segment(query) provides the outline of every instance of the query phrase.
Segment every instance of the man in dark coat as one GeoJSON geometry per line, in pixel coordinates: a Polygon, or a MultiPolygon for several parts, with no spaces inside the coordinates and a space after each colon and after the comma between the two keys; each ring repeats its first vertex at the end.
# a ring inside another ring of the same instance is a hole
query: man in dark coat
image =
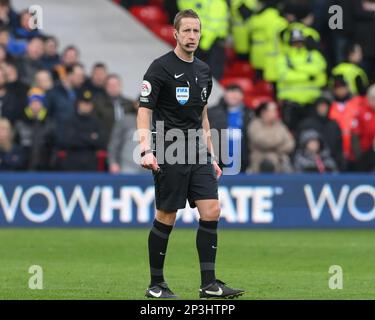
{"type": "Polygon", "coordinates": [[[22,115],[22,108],[20,102],[21,101],[19,96],[17,96],[17,91],[9,89],[7,85],[7,78],[4,70],[0,68],[0,117],[7,118],[13,125],[16,120],[20,119],[22,115]]]}
{"type": "Polygon", "coordinates": [[[59,127],[69,118],[74,115],[75,111],[75,106],[78,92],[80,91],[81,87],[85,80],[85,76],[83,66],[79,64],[75,64],[66,68],[66,77],[61,83],[56,85],[54,88],[47,92],[46,98],[47,102],[47,107],[49,115],[55,121],[59,131],[60,131],[59,127]]]}
{"type": "Polygon", "coordinates": [[[93,111],[92,94],[90,91],[86,90],[78,96],[76,114],[66,121],[63,128],[63,139],[62,144],[66,152],[66,158],[62,167],[67,171],[97,171],[97,159],[96,155],[97,151],[103,149],[103,132],[100,123],[95,115],[93,111]]]}
{"type": "Polygon", "coordinates": [[[127,113],[131,113],[134,112],[134,102],[126,98],[122,94],[122,85],[120,77],[113,74],[108,76],[105,86],[105,94],[95,97],[94,101],[95,111],[97,116],[100,121],[104,131],[104,139],[105,145],[108,145],[111,133],[115,123],[119,121],[123,121],[127,113]]]}

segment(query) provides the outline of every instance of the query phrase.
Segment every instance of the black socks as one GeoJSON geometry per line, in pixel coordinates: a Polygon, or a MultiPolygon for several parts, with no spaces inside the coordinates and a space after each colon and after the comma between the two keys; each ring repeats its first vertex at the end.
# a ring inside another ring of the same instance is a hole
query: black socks
{"type": "Polygon", "coordinates": [[[149,259],[151,278],[151,286],[164,281],[163,270],[164,263],[167,247],[169,235],[174,227],[160,222],[155,219],[151,230],[149,235],[148,242],[149,255],[149,259]]]}
{"type": "MultiPolygon", "coordinates": [[[[215,264],[217,244],[217,229],[218,221],[207,221],[199,220],[199,226],[196,238],[196,246],[198,251],[201,274],[201,286],[204,287],[216,280],[215,273],[215,264]]],[[[151,278],[151,286],[164,281],[163,268],[168,242],[168,238],[174,226],[167,225],[160,222],[155,219],[148,240],[149,258],[151,278]]]]}
{"type": "Polygon", "coordinates": [[[196,244],[198,252],[200,264],[201,274],[201,283],[202,287],[204,287],[216,280],[215,273],[215,263],[217,244],[217,229],[218,221],[207,221],[199,220],[199,227],[197,233],[196,240],[196,244]]]}

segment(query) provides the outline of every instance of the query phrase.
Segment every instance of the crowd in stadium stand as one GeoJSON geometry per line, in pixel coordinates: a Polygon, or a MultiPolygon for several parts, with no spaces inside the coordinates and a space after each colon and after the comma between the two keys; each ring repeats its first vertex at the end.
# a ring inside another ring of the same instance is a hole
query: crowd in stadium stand
{"type": "MultiPolygon", "coordinates": [[[[375,1],[369,0],[284,0],[181,0],[173,1],[151,0],[113,0],[129,9],[132,14],[145,10],[154,14],[161,11],[165,25],[155,25],[157,18],[148,17],[144,23],[154,32],[170,30],[176,10],[192,8],[200,15],[203,25],[201,42],[197,55],[211,66],[213,75],[226,88],[219,104],[209,109],[209,117],[212,128],[228,130],[227,145],[233,158],[240,154],[241,171],[249,173],[332,172],[375,171],[375,88],[373,84],[375,79],[375,1]],[[344,12],[344,30],[330,30],[328,22],[329,18],[328,7],[332,4],[342,5],[344,12]],[[236,134],[234,129],[240,129],[241,135],[236,134]]],[[[88,76],[80,58],[79,48],[74,44],[61,49],[55,37],[29,27],[29,11],[14,12],[10,0],[0,0],[0,171],[104,171],[133,174],[145,172],[132,159],[135,143],[132,138],[136,127],[137,102],[122,96],[121,76],[110,72],[104,62],[95,63],[88,76]]]]}
{"type": "MultiPolygon", "coordinates": [[[[226,88],[224,96],[218,106],[209,109],[210,124],[214,128],[242,129],[242,135],[229,134],[229,146],[241,145],[241,170],[245,172],[328,172],[375,171],[375,89],[372,85],[375,81],[375,38],[371,30],[375,30],[375,0],[216,0],[138,1],[119,1],[137,18],[159,37],[174,44],[163,32],[165,27],[153,25],[143,17],[153,14],[161,25],[164,19],[155,8],[159,7],[168,13],[169,24],[173,23],[173,17],[178,10],[192,8],[199,14],[203,28],[201,41],[197,56],[209,64],[214,76],[226,88]],[[343,15],[334,16],[338,11],[328,9],[334,5],[342,7],[343,15]],[[339,29],[332,29],[335,23],[339,29]],[[234,142],[243,139],[239,145],[234,142]]],[[[231,150],[233,155],[240,153],[231,150]]]]}

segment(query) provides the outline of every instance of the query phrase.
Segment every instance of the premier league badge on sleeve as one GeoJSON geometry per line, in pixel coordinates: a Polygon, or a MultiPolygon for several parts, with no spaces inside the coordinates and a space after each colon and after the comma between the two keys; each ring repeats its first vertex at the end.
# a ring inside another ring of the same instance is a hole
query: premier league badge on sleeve
{"type": "Polygon", "coordinates": [[[189,99],[189,87],[176,87],[176,98],[180,105],[185,105],[189,99]]]}
{"type": "Polygon", "coordinates": [[[142,83],[141,91],[141,95],[142,97],[146,97],[150,95],[152,91],[152,87],[150,82],[146,80],[145,79],[142,83]]]}
{"type": "Polygon", "coordinates": [[[203,88],[201,92],[201,96],[202,102],[205,102],[206,104],[207,100],[207,88],[205,88],[207,87],[203,88]]]}

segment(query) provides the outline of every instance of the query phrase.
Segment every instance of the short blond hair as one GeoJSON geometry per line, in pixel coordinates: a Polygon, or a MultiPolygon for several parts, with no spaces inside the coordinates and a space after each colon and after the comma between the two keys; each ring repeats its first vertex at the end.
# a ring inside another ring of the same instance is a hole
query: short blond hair
{"type": "Polygon", "coordinates": [[[178,32],[181,22],[181,20],[184,18],[194,18],[199,20],[199,21],[201,25],[201,22],[199,16],[195,11],[191,9],[186,9],[188,10],[183,10],[178,12],[175,17],[174,20],[174,27],[178,32]]]}

